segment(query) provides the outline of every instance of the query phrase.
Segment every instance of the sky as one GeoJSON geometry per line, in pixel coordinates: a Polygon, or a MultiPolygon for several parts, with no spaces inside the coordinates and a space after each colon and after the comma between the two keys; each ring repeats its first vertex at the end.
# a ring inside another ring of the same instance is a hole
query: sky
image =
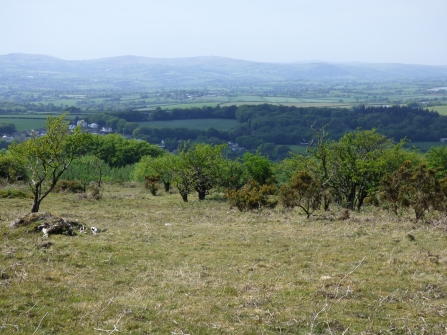
{"type": "Polygon", "coordinates": [[[156,58],[173,58],[203,56],[217,56],[261,62],[287,63],[307,61],[393,63],[436,65],[447,65],[447,0],[441,0],[105,0],[0,0],[0,55],[15,53],[42,54],[69,60],[83,60],[128,55],[156,58]]]}

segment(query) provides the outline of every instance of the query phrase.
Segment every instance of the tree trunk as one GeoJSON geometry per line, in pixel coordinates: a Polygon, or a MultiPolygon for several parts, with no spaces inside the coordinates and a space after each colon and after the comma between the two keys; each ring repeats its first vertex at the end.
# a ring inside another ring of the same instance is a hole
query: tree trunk
{"type": "Polygon", "coordinates": [[[198,191],[198,196],[199,200],[204,200],[206,195],[206,191],[198,191]]]}
{"type": "Polygon", "coordinates": [[[40,201],[36,200],[35,199],[32,207],[31,212],[32,213],[37,213],[39,210],[40,205],[40,201]]]}
{"type": "Polygon", "coordinates": [[[330,201],[325,195],[323,198],[323,201],[324,211],[327,211],[325,212],[329,211],[330,201]]]}
{"type": "Polygon", "coordinates": [[[188,194],[186,193],[182,194],[181,195],[184,202],[188,202],[188,194]]]}
{"type": "Polygon", "coordinates": [[[167,192],[171,191],[170,190],[170,182],[163,182],[164,186],[164,190],[167,192]]]}

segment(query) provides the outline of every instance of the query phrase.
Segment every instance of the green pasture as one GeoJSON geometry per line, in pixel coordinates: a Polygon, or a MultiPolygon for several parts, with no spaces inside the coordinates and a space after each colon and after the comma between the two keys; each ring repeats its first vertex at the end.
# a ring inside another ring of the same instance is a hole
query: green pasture
{"type": "MultiPolygon", "coordinates": [[[[33,116],[27,115],[0,115],[0,123],[13,123],[15,126],[17,131],[21,132],[22,131],[26,131],[28,130],[44,128],[46,123],[47,115],[37,115],[33,116]]],[[[73,117],[68,116],[67,119],[73,119],[73,117]]]]}
{"type": "Polygon", "coordinates": [[[287,145],[291,150],[292,152],[298,154],[305,155],[307,154],[306,149],[307,151],[307,146],[301,145],[287,145]]]}
{"type": "Polygon", "coordinates": [[[231,129],[238,125],[238,120],[220,119],[191,119],[189,120],[182,120],[164,121],[160,121],[140,122],[139,124],[142,126],[147,126],[157,128],[185,128],[202,130],[206,130],[209,128],[214,128],[220,131],[226,131],[231,129]]]}
{"type": "Polygon", "coordinates": [[[21,132],[22,131],[26,131],[28,130],[44,128],[46,123],[46,119],[44,118],[33,118],[35,119],[27,118],[17,118],[13,119],[0,118],[0,123],[13,123],[15,126],[17,131],[21,132]]]}
{"type": "Polygon", "coordinates": [[[447,115],[447,105],[444,105],[440,106],[428,107],[427,109],[431,111],[435,111],[439,113],[441,115],[447,115]]]}

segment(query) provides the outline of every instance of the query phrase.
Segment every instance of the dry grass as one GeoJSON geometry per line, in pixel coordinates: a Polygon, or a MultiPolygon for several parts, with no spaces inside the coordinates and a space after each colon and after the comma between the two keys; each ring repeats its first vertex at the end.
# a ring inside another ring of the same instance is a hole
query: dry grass
{"type": "Polygon", "coordinates": [[[142,188],[113,186],[108,185],[99,201],[70,194],[54,194],[43,202],[41,210],[78,220],[108,231],[96,235],[80,234],[74,237],[55,235],[45,238],[40,234],[30,233],[24,228],[13,230],[7,227],[10,221],[25,214],[30,208],[30,199],[0,199],[0,334],[109,334],[117,332],[130,334],[445,334],[447,322],[447,247],[446,224],[441,222],[439,227],[415,225],[408,217],[393,217],[384,212],[368,209],[361,213],[351,212],[348,220],[337,220],[343,210],[337,209],[330,213],[319,213],[308,220],[298,211],[267,210],[260,213],[241,213],[231,208],[216,196],[202,202],[194,201],[183,203],[179,194],[153,196],[142,188]]]}

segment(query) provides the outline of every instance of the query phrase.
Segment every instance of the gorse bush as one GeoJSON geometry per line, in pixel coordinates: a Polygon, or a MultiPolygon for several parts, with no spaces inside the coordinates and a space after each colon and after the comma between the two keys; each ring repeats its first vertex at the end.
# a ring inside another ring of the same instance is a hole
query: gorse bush
{"type": "Polygon", "coordinates": [[[155,196],[160,187],[159,184],[160,180],[160,176],[158,175],[153,175],[149,177],[145,176],[145,188],[149,190],[151,194],[155,196]]]}
{"type": "Polygon", "coordinates": [[[239,190],[229,190],[225,193],[228,200],[232,206],[236,206],[240,211],[247,211],[256,209],[269,208],[274,208],[277,204],[277,199],[271,197],[277,192],[276,186],[272,184],[268,185],[259,185],[255,180],[249,180],[245,186],[239,190]]]}
{"type": "Polygon", "coordinates": [[[24,192],[19,190],[13,189],[7,189],[3,190],[0,190],[0,198],[28,198],[32,199],[33,198],[32,194],[24,192]]]}
{"type": "Polygon", "coordinates": [[[292,208],[296,206],[304,210],[306,214],[307,218],[309,218],[311,214],[321,206],[323,191],[320,181],[314,177],[308,172],[303,170],[298,172],[289,185],[282,185],[279,192],[279,202],[286,208],[292,208]]]}
{"type": "Polygon", "coordinates": [[[91,190],[89,196],[95,200],[100,200],[102,198],[101,189],[101,188],[95,185],[91,190]]]}
{"type": "Polygon", "coordinates": [[[54,192],[64,192],[79,193],[83,193],[86,191],[85,190],[84,186],[80,183],[76,181],[72,180],[59,180],[54,188],[54,192]]]}
{"type": "Polygon", "coordinates": [[[433,210],[445,210],[445,193],[446,179],[438,180],[436,174],[436,169],[428,168],[425,164],[421,164],[412,169],[410,161],[406,161],[398,170],[390,174],[385,175],[381,182],[379,190],[379,198],[383,206],[391,210],[396,214],[400,208],[412,207],[415,213],[415,217],[416,221],[423,219],[426,212],[433,210]]]}

